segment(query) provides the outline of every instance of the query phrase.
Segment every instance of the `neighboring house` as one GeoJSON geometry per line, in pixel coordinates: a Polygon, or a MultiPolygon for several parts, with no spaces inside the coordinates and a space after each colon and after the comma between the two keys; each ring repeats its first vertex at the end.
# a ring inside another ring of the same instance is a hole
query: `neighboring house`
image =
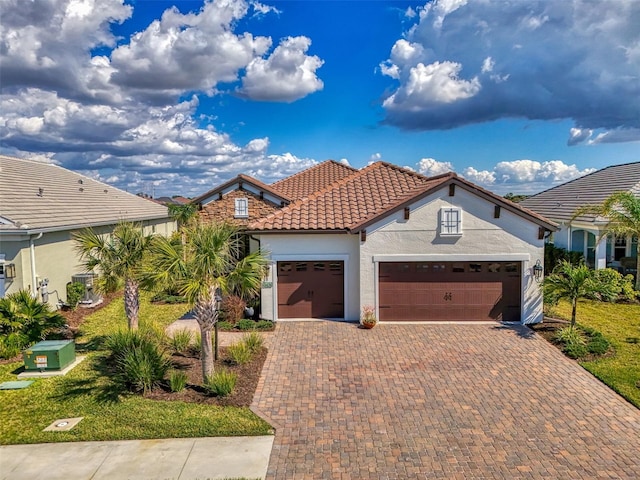
{"type": "Polygon", "coordinates": [[[169,197],[164,196],[152,199],[156,202],[169,206],[170,205],[184,205],[190,202],[190,200],[186,198],[181,196],[177,196],[169,197]]]}
{"type": "Polygon", "coordinates": [[[380,161],[360,170],[329,161],[268,186],[243,175],[196,199],[206,211],[208,205],[227,201],[225,209],[218,209],[212,218],[224,217],[221,211],[240,213],[236,199],[243,194],[248,206],[246,231],[271,258],[271,268],[261,291],[261,317],[276,320],[291,318],[330,318],[358,320],[362,306],[373,305],[380,321],[471,321],[494,320],[530,323],[542,321],[542,292],[534,273],[534,265],[543,263],[544,237],[557,226],[546,218],[479,187],[451,173],[429,178],[380,161]],[[258,200],[268,204],[270,210],[258,204],[258,200]]]}
{"type": "Polygon", "coordinates": [[[620,261],[626,258],[636,258],[638,237],[602,237],[608,219],[592,215],[584,215],[573,218],[575,213],[581,207],[601,204],[615,192],[630,192],[640,198],[640,162],[620,165],[611,166],[534,195],[520,202],[521,205],[542,215],[559,224],[559,231],[553,234],[552,241],[555,246],[583,253],[588,264],[599,269],[608,266],[621,267],[620,261]]]}
{"type": "Polygon", "coordinates": [[[74,249],[71,232],[86,227],[91,227],[100,233],[109,233],[118,222],[122,220],[140,222],[148,233],[171,234],[175,229],[175,223],[169,216],[166,207],[55,165],[0,155],[0,296],[24,289],[30,290],[34,296],[49,292],[49,303],[55,306],[58,300],[66,301],[66,286],[73,276],[84,272],[74,249]]]}

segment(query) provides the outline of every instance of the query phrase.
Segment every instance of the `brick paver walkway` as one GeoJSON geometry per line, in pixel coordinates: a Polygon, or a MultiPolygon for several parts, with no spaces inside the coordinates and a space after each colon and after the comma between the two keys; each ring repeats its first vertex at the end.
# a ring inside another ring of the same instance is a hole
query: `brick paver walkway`
{"type": "Polygon", "coordinates": [[[252,407],[277,428],[267,479],[395,479],[424,478],[467,479],[492,478],[609,479],[637,479],[640,474],[640,412],[526,328],[504,328],[499,325],[380,325],[372,330],[360,330],[353,324],[333,322],[280,323],[269,342],[271,348],[252,407]]]}

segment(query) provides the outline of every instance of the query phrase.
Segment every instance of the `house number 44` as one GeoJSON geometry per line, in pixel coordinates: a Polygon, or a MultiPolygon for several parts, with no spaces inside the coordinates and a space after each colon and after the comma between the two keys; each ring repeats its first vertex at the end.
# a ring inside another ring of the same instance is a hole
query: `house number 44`
{"type": "Polygon", "coordinates": [[[444,300],[449,301],[453,300],[452,299],[452,293],[450,292],[446,292],[444,296],[444,300]]]}

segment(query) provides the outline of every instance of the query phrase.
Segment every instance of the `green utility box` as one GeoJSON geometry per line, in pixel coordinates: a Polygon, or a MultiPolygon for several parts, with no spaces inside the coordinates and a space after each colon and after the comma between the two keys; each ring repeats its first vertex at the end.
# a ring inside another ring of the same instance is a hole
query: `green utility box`
{"type": "Polygon", "coordinates": [[[49,340],[47,341],[42,341],[25,350],[23,354],[25,370],[30,371],[38,370],[42,371],[59,370],[63,369],[75,361],[76,357],[75,352],[75,344],[73,340],[49,340]]]}

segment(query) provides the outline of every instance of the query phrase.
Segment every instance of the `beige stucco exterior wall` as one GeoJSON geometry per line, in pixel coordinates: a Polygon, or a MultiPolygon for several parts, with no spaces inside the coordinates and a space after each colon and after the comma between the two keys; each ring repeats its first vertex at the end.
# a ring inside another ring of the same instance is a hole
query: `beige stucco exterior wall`
{"type": "Polygon", "coordinates": [[[262,318],[273,320],[277,320],[277,273],[276,262],[281,261],[326,260],[344,260],[345,288],[345,320],[357,320],[359,316],[360,276],[359,269],[360,263],[358,258],[359,252],[358,239],[357,235],[339,234],[299,234],[267,234],[259,235],[262,250],[267,253],[271,261],[268,278],[264,279],[271,287],[262,287],[261,310],[262,318]]]}
{"type": "MultiPolygon", "coordinates": [[[[35,255],[36,287],[43,278],[48,278],[49,303],[53,308],[59,300],[66,301],[66,284],[71,281],[72,275],[85,272],[74,249],[74,243],[71,237],[71,229],[62,231],[43,233],[39,239],[37,235],[32,235],[35,255]]],[[[33,285],[32,276],[32,267],[29,236],[11,237],[0,244],[0,253],[5,253],[5,263],[14,263],[16,267],[16,278],[12,280],[5,280],[5,295],[13,293],[22,288],[31,290],[33,285]]],[[[155,233],[166,236],[175,231],[175,221],[162,219],[143,222],[145,234],[155,233]]],[[[114,225],[97,227],[93,230],[101,234],[106,234],[113,230],[114,225]]]]}
{"type": "Polygon", "coordinates": [[[537,260],[544,262],[544,240],[538,240],[538,225],[502,208],[500,218],[493,218],[495,204],[457,186],[453,197],[448,196],[448,189],[444,188],[410,206],[410,218],[406,221],[402,210],[368,227],[365,242],[360,242],[360,304],[378,307],[377,290],[377,269],[379,261],[447,261],[458,260],[514,260],[523,261],[521,321],[527,324],[542,321],[542,294],[540,285],[534,281],[531,268],[537,260]],[[450,206],[461,207],[463,235],[454,237],[443,237],[438,234],[440,208],[450,206]]]}

